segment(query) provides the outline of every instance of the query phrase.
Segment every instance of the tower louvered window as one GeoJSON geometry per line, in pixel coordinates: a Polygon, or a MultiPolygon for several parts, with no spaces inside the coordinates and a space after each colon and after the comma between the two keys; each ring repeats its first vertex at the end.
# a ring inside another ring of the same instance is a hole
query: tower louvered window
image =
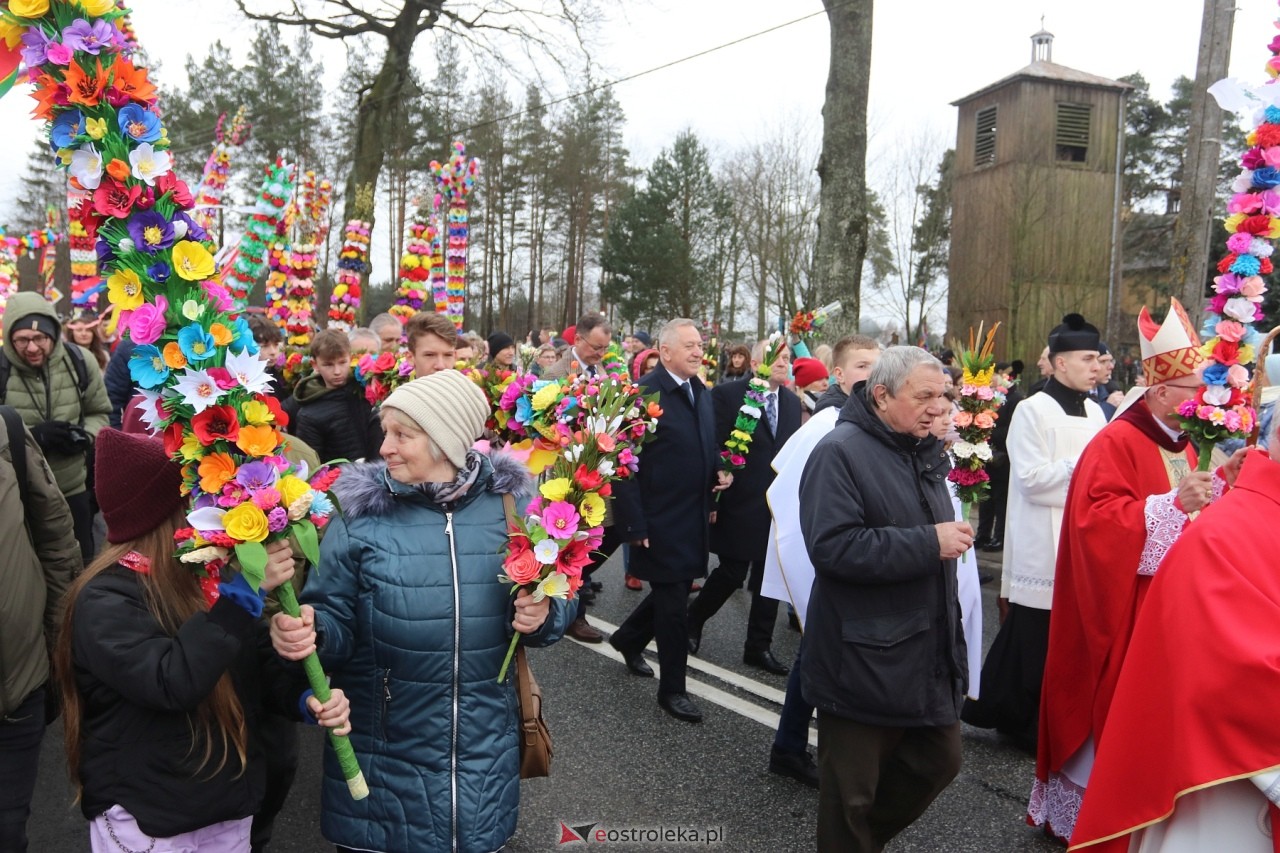
{"type": "Polygon", "coordinates": [[[996,129],[997,107],[993,105],[978,111],[976,122],[975,153],[975,167],[981,167],[994,164],[996,157],[996,129]]]}
{"type": "Polygon", "coordinates": [[[1056,160],[1062,162],[1086,162],[1089,144],[1092,109],[1090,104],[1060,103],[1057,106],[1057,122],[1055,140],[1056,144],[1055,153],[1056,160]]]}

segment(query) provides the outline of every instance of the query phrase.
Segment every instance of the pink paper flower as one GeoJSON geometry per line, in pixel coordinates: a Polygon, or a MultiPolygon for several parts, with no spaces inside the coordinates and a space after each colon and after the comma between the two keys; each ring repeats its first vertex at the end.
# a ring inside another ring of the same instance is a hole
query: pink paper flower
{"type": "Polygon", "coordinates": [[[152,344],[162,336],[166,327],[165,313],[168,306],[167,299],[162,295],[156,295],[154,304],[145,302],[131,313],[129,319],[130,337],[135,344],[152,344]]]}
{"type": "Polygon", "coordinates": [[[573,505],[565,501],[556,501],[544,508],[541,517],[542,524],[552,538],[559,539],[571,539],[577,531],[580,521],[580,517],[573,505]]]}
{"type": "Polygon", "coordinates": [[[1238,322],[1229,320],[1222,320],[1215,327],[1215,333],[1225,341],[1232,342],[1239,342],[1243,337],[1246,331],[1245,326],[1238,322]]]}

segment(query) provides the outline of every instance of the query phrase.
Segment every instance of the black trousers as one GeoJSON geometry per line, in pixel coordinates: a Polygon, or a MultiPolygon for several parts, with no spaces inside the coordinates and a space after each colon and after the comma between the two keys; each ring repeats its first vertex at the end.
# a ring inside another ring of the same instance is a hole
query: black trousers
{"type": "Polygon", "coordinates": [[[1007,454],[998,454],[987,467],[987,472],[990,478],[988,499],[979,503],[979,525],[976,538],[980,541],[1003,540],[1011,469],[1007,454]]]}
{"type": "Polygon", "coordinates": [[[662,696],[686,693],[686,676],[688,645],[687,601],[691,586],[690,580],[671,582],[650,582],[650,592],[612,635],[611,641],[616,648],[627,653],[641,652],[650,640],[656,640],[660,667],[659,692],[662,696]]]}
{"type": "Polygon", "coordinates": [[[87,491],[66,499],[72,518],[74,534],[81,548],[83,562],[86,567],[92,561],[96,554],[93,530],[93,513],[91,494],[87,491]]]}
{"type": "Polygon", "coordinates": [[[771,646],[779,601],[760,594],[764,566],[764,560],[741,560],[721,558],[719,565],[711,573],[700,592],[689,606],[689,623],[700,626],[706,623],[749,578],[748,588],[751,594],[751,600],[744,651],[749,653],[768,651],[771,646]]]}
{"type": "Polygon", "coordinates": [[[253,853],[267,850],[272,837],[275,819],[284,808],[296,774],[299,755],[299,742],[298,723],[277,714],[265,713],[258,719],[261,740],[269,747],[264,752],[267,779],[262,804],[257,814],[253,816],[250,841],[253,853]]]}
{"type": "Polygon", "coordinates": [[[819,711],[817,760],[820,784],[817,823],[817,850],[847,853],[878,853],[897,834],[914,822],[957,775],[961,765],[960,722],[948,726],[903,728],[870,726],[819,711]]]}
{"type": "MultiPolygon", "coordinates": [[[[582,577],[584,587],[589,584],[592,574],[604,564],[623,543],[623,539],[616,525],[605,526],[600,548],[593,555],[592,562],[583,568],[582,577]]],[[[578,596],[578,618],[585,618],[588,606],[585,598],[578,596]]]]}
{"type": "Polygon", "coordinates": [[[4,717],[0,717],[0,779],[4,779],[4,785],[0,787],[0,851],[7,853],[24,853],[28,849],[27,824],[38,771],[40,748],[45,729],[45,694],[43,689],[37,689],[27,696],[20,705],[4,717]]]}

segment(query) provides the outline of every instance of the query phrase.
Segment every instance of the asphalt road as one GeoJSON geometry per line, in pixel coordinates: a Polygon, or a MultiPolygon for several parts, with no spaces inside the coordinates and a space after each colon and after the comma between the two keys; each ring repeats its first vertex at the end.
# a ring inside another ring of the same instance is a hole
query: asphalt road
{"type": "MultiPolygon", "coordinates": [[[[814,850],[816,791],[767,772],[767,759],[786,678],[744,666],[741,659],[748,600],[740,590],[707,626],[700,656],[691,660],[690,689],[707,717],[699,726],[674,721],[656,706],[656,681],[630,676],[607,644],[589,647],[567,639],[551,649],[531,651],[530,660],[544,691],[546,716],[556,748],[551,778],[523,782],[519,829],[506,849],[518,853],[598,847],[615,850],[674,850],[704,846],[672,840],[649,842],[597,842],[597,832],[622,829],[719,832],[718,850],[777,852],[814,850]],[[584,830],[590,841],[566,843],[563,825],[584,830]]],[[[1022,822],[1035,762],[992,733],[965,727],[963,771],[920,820],[891,844],[889,851],[1061,851],[1022,822]]],[[[30,828],[32,853],[87,850],[87,834],[65,773],[59,726],[47,733],[30,828]]],[[[304,732],[303,755],[289,805],[277,821],[273,852],[300,853],[333,849],[319,834],[319,759],[323,736],[311,729],[304,732]]],[[[619,624],[643,595],[623,588],[620,554],[596,576],[606,584],[590,617],[601,628],[619,624]]],[[[794,658],[799,634],[787,628],[784,607],[775,632],[775,655],[789,664],[794,658]]],[[[994,636],[996,579],[984,587],[987,645],[994,636]]]]}

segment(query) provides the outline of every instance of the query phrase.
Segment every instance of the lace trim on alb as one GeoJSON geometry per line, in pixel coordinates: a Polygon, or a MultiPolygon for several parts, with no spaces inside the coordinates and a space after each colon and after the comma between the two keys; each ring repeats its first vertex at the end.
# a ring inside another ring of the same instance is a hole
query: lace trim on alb
{"type": "Polygon", "coordinates": [[[1167,552],[1178,539],[1189,517],[1175,506],[1176,489],[1166,493],[1148,496],[1145,505],[1145,524],[1147,535],[1140,557],[1137,573],[1143,576],[1153,576],[1167,552]]]}
{"type": "Polygon", "coordinates": [[[1079,815],[1085,789],[1076,785],[1065,776],[1057,773],[1050,773],[1048,783],[1036,779],[1030,796],[1027,815],[1032,824],[1038,827],[1045,826],[1056,836],[1069,842],[1079,815]]]}

